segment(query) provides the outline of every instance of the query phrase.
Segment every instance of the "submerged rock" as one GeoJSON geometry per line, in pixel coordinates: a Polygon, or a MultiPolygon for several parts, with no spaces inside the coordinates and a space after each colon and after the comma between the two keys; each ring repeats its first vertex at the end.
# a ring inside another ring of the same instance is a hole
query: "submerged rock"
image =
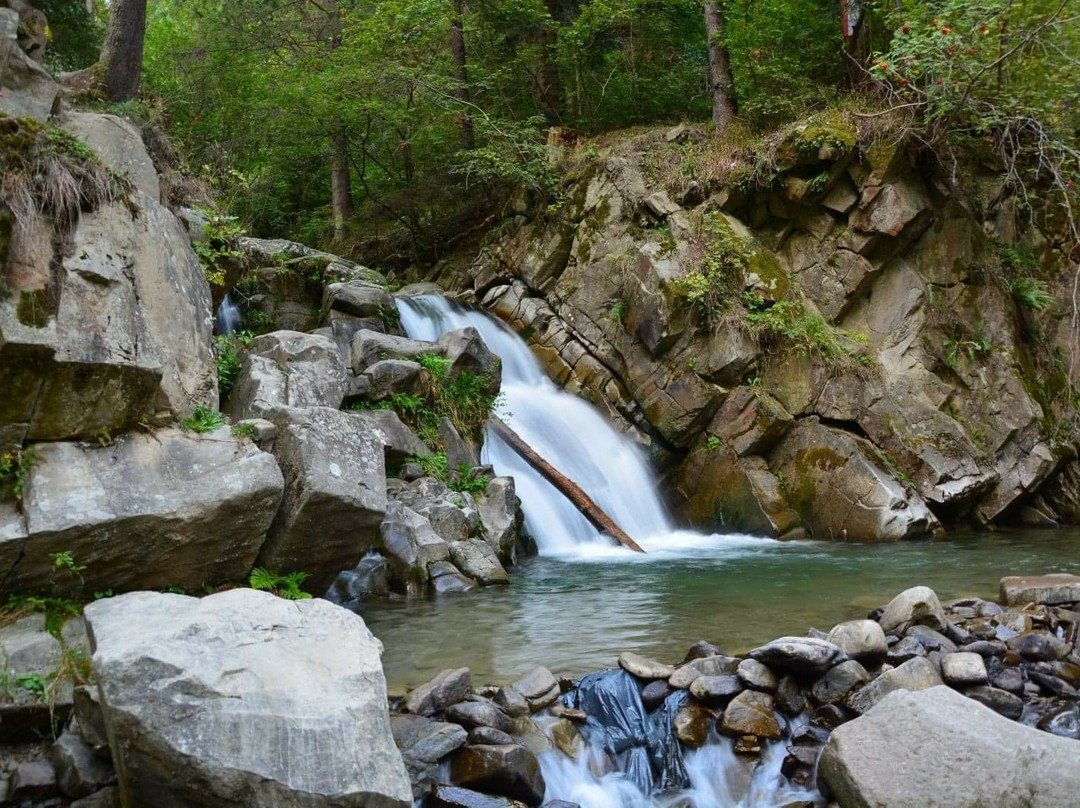
{"type": "Polygon", "coordinates": [[[324,600],[285,601],[266,593],[238,588],[199,599],[176,595],[141,592],[95,601],[84,610],[94,646],[93,669],[102,691],[102,701],[124,803],[140,805],[193,804],[204,806],[299,804],[314,806],[377,804],[410,808],[410,781],[390,730],[380,646],[359,617],[324,600]]]}
{"type": "Polygon", "coordinates": [[[1080,770],[1076,742],[1052,736],[1005,719],[948,688],[936,687],[919,692],[899,692],[889,695],[865,715],[834,730],[819,762],[819,776],[841,805],[907,808],[912,805],[970,808],[992,805],[1004,808],[1049,808],[1073,803],[1080,788],[1080,770]]]}

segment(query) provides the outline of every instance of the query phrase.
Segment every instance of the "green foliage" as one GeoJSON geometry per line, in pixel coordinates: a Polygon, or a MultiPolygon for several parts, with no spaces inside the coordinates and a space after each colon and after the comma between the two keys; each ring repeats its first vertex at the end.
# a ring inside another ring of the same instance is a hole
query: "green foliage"
{"type": "Polygon", "coordinates": [[[417,358],[417,362],[434,376],[438,380],[444,379],[450,366],[450,361],[444,357],[433,354],[422,354],[417,358]]]}
{"type": "Polygon", "coordinates": [[[244,322],[250,332],[257,334],[265,333],[273,329],[274,325],[273,318],[267,313],[259,309],[249,308],[244,312],[244,322]]]}
{"type": "Polygon", "coordinates": [[[188,430],[198,433],[206,433],[214,431],[220,427],[225,423],[223,417],[220,413],[208,408],[201,406],[197,406],[190,417],[183,419],[181,422],[182,427],[188,430]]]}
{"type": "Polygon", "coordinates": [[[74,601],[63,598],[33,595],[35,596],[10,596],[5,605],[0,608],[0,624],[10,622],[30,613],[40,612],[46,614],[46,629],[54,636],[59,638],[62,625],[70,617],[79,615],[81,611],[80,605],[74,601]]]}
{"type": "Polygon", "coordinates": [[[448,476],[448,486],[455,491],[468,493],[475,496],[484,493],[491,480],[491,476],[482,474],[475,477],[470,477],[471,470],[468,464],[462,463],[456,468],[456,473],[448,476]]]}
{"type": "Polygon", "coordinates": [[[249,585],[252,589],[270,592],[286,600],[303,600],[312,598],[312,595],[302,590],[301,586],[309,576],[307,572],[297,571],[286,574],[279,574],[257,566],[249,575],[249,585]]]}
{"type": "Polygon", "coordinates": [[[48,554],[53,563],[54,570],[62,570],[74,575],[77,575],[86,569],[86,566],[77,564],[72,553],[69,550],[48,554]]]}
{"type": "Polygon", "coordinates": [[[714,323],[725,310],[737,301],[738,290],[742,288],[744,273],[754,252],[735,232],[722,213],[713,213],[706,216],[703,223],[704,233],[704,253],[698,266],[683,277],[670,282],[667,288],[672,295],[695,307],[706,323],[714,323]]]}
{"type": "Polygon", "coordinates": [[[219,384],[220,397],[224,400],[228,395],[240,371],[242,363],[233,338],[229,335],[216,335],[213,340],[213,344],[219,384]]]}
{"type": "Polygon", "coordinates": [[[238,440],[249,440],[254,441],[257,437],[257,428],[252,424],[236,424],[231,427],[231,433],[234,438],[238,440]]]}
{"type": "Polygon", "coordinates": [[[625,302],[619,299],[611,308],[609,316],[612,321],[621,324],[625,324],[625,320],[627,315],[627,306],[625,302]]]}
{"type": "Polygon", "coordinates": [[[10,497],[18,503],[22,501],[23,492],[26,480],[30,470],[37,462],[39,458],[37,451],[33,446],[0,455],[0,498],[10,497]]]}
{"type": "Polygon", "coordinates": [[[748,329],[764,343],[786,347],[796,352],[817,355],[831,365],[842,366],[855,362],[866,367],[873,364],[873,358],[863,347],[867,340],[863,335],[837,328],[825,322],[821,315],[808,313],[800,301],[781,301],[766,307],[763,300],[745,313],[744,320],[748,329]]]}
{"type": "Polygon", "coordinates": [[[438,452],[424,457],[418,457],[416,456],[409,458],[409,462],[413,462],[420,466],[426,476],[429,476],[446,482],[449,473],[447,457],[444,453],[438,452]]]}
{"type": "Polygon", "coordinates": [[[1034,311],[1041,311],[1047,309],[1055,300],[1049,292],[1045,280],[1028,277],[1022,277],[1013,281],[1010,285],[1011,292],[1019,304],[1034,311]]]}
{"type": "Polygon", "coordinates": [[[214,211],[201,208],[197,210],[205,219],[205,240],[193,241],[192,245],[202,264],[207,281],[213,286],[222,287],[225,282],[227,264],[240,258],[242,254],[237,245],[237,239],[245,233],[237,218],[214,211]]]}
{"type": "Polygon", "coordinates": [[[992,345],[983,335],[975,335],[970,338],[944,338],[943,345],[945,352],[945,363],[954,370],[958,370],[960,366],[960,360],[963,356],[973,363],[978,357],[989,355],[992,345]]]}
{"type": "Polygon", "coordinates": [[[54,73],[77,70],[93,65],[97,60],[107,24],[107,4],[93,4],[91,12],[85,3],[71,0],[34,0],[33,5],[41,10],[47,17],[50,37],[46,51],[45,62],[54,73]]]}

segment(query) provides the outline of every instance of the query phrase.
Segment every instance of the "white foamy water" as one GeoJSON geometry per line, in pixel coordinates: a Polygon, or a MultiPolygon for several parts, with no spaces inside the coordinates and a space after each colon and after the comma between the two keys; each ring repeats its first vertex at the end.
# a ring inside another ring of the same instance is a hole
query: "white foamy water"
{"type": "Polygon", "coordinates": [[[226,294],[222,300],[215,314],[214,327],[215,334],[228,334],[232,333],[238,329],[242,323],[242,316],[238,307],[229,294],[226,294]]]}
{"type": "Polygon", "coordinates": [[[495,318],[480,310],[455,304],[438,294],[398,299],[402,325],[411,338],[432,341],[448,331],[471,326],[478,330],[488,347],[502,359],[502,399],[498,414],[533,449],[585,491],[624,531],[648,552],[644,556],[612,544],[573,505],[500,438],[488,429],[481,457],[501,475],[513,476],[525,517],[527,531],[535,540],[541,555],[587,561],[623,558],[644,562],[697,553],[737,552],[741,546],[761,545],[762,539],[739,536],[710,536],[689,531],[675,530],[659,497],[656,482],[641,451],[616,430],[594,406],[559,389],[546,375],[525,342],[495,318]]]}

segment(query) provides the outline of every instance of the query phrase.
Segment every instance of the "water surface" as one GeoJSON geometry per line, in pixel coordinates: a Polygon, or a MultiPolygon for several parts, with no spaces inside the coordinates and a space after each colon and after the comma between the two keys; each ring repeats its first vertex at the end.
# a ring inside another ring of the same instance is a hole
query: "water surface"
{"type": "Polygon", "coordinates": [[[1012,530],[961,536],[945,541],[861,545],[814,542],[785,543],[742,537],[712,537],[679,533],[647,542],[648,556],[598,548],[568,556],[530,558],[511,570],[511,586],[434,599],[363,604],[360,613],[385,646],[383,659],[389,683],[396,689],[422,681],[446,667],[470,666],[476,682],[502,683],[543,664],[557,674],[578,674],[613,665],[620,650],[632,650],[676,662],[696,639],[708,639],[735,653],[785,634],[803,634],[811,626],[826,628],[845,619],[861,617],[902,589],[919,584],[931,585],[943,599],[972,595],[996,599],[1001,576],[1080,571],[1080,530],[1012,530]]]}

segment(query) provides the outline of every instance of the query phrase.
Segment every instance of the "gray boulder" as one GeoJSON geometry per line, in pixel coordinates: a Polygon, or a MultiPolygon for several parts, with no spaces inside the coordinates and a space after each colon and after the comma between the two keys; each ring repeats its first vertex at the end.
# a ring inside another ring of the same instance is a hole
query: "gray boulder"
{"type": "Polygon", "coordinates": [[[353,373],[358,375],[365,372],[372,365],[383,360],[391,359],[414,360],[423,355],[440,355],[441,351],[436,344],[387,334],[372,330],[360,330],[353,336],[351,345],[350,362],[353,373]]]}
{"type": "Polygon", "coordinates": [[[422,800],[439,780],[440,761],[465,744],[467,737],[466,730],[456,724],[440,722],[422,716],[408,715],[391,715],[390,721],[394,740],[400,750],[412,784],[414,800],[422,800]]]}
{"type": "Polygon", "coordinates": [[[393,410],[385,409],[378,409],[350,413],[351,416],[362,421],[379,435],[383,446],[386,469],[388,474],[396,474],[410,457],[428,457],[432,452],[409,427],[405,425],[393,410]]]}
{"type": "Polygon", "coordinates": [[[177,429],[129,433],[109,446],[62,442],[37,445],[38,460],[31,469],[23,500],[25,538],[0,539],[0,569],[10,570],[6,583],[10,591],[40,592],[56,589],[88,593],[111,588],[117,590],[179,586],[189,589],[245,578],[254,563],[282,496],[282,475],[275,460],[248,441],[236,441],[225,427],[204,436],[177,429]],[[52,554],[70,552],[82,570],[76,575],[57,577],[52,554]]]}
{"type": "Polygon", "coordinates": [[[137,195],[139,213],[133,216],[126,203],[116,201],[81,216],[62,255],[53,253],[54,226],[38,217],[13,228],[2,271],[8,283],[20,291],[0,298],[0,388],[6,391],[0,406],[0,425],[21,425],[24,439],[55,440],[93,436],[105,430],[115,435],[160,410],[187,417],[197,405],[212,408],[217,404],[217,375],[211,347],[212,314],[210,292],[201,265],[181,224],[172,213],[145,195],[137,195]]]}
{"type": "Polygon", "coordinates": [[[474,539],[467,539],[450,545],[450,555],[453,562],[463,573],[486,586],[491,585],[508,584],[509,580],[508,576],[491,547],[484,540],[474,539]]]}
{"type": "Polygon", "coordinates": [[[819,676],[835,665],[848,660],[847,654],[835,645],[827,641],[808,637],[782,637],[751,651],[749,657],[762,663],[775,670],[802,675],[819,676]]]}
{"type": "Polygon", "coordinates": [[[43,122],[48,119],[60,90],[59,86],[41,64],[28,56],[19,45],[15,33],[19,27],[19,14],[9,8],[0,8],[0,64],[4,65],[4,69],[0,74],[0,111],[14,117],[28,117],[43,122]]]}
{"type": "Polygon", "coordinates": [[[873,664],[884,659],[888,651],[885,634],[880,625],[872,620],[855,620],[837,624],[829,633],[827,639],[846,653],[852,658],[868,664],[873,664]]]}
{"type": "Polygon", "coordinates": [[[924,625],[939,631],[945,629],[946,621],[943,608],[935,592],[928,587],[918,586],[908,589],[894,597],[887,605],[879,621],[882,630],[887,633],[902,633],[913,625],[924,625]]]}
{"type": "Polygon", "coordinates": [[[426,381],[430,376],[418,363],[404,360],[389,359],[376,362],[365,370],[364,375],[368,385],[367,396],[371,401],[384,401],[396,394],[419,395],[423,393],[426,381]]]}
{"type": "Polygon", "coordinates": [[[411,595],[423,595],[426,587],[429,565],[446,560],[450,554],[450,547],[432,528],[428,520],[399,502],[390,502],[380,528],[382,539],[382,549],[391,567],[392,577],[397,589],[411,595]]]}
{"type": "Polygon", "coordinates": [[[503,562],[513,562],[520,529],[520,506],[513,477],[492,477],[483,493],[475,497],[481,521],[483,537],[503,562]]]}
{"type": "Polygon", "coordinates": [[[444,670],[428,681],[411,690],[403,700],[402,708],[405,712],[423,716],[429,716],[443,711],[448,707],[461,701],[471,692],[472,686],[471,674],[468,668],[444,670]]]}
{"type": "Polygon", "coordinates": [[[449,362],[447,376],[452,378],[463,373],[469,373],[486,378],[489,392],[497,392],[501,383],[501,359],[488,348],[477,330],[473,326],[450,331],[442,335],[437,342],[441,353],[449,362]]]}
{"type": "Polygon", "coordinates": [[[915,657],[897,667],[884,672],[871,682],[850,695],[846,701],[846,705],[855,712],[861,714],[868,711],[891,693],[902,690],[911,691],[925,690],[943,684],[937,669],[931,661],[924,657],[915,657]]]}
{"type": "Polygon", "coordinates": [[[277,331],[256,337],[244,358],[230,397],[230,411],[236,419],[265,417],[274,420],[269,414],[274,407],[283,406],[299,408],[314,407],[340,408],[347,384],[345,367],[335,343],[327,337],[293,331],[277,331]]]}
{"type": "Polygon", "coordinates": [[[393,297],[381,287],[365,281],[350,281],[330,284],[325,288],[322,309],[327,312],[336,311],[357,318],[391,318],[396,316],[396,307],[393,297]]]}
{"type": "Polygon", "coordinates": [[[864,716],[834,729],[819,760],[819,776],[840,805],[861,808],[980,808],[991,805],[1000,808],[1048,808],[1073,804],[1080,789],[1077,742],[1050,735],[1011,721],[943,686],[921,691],[892,693],[864,716]]]}
{"type": "Polygon", "coordinates": [[[78,733],[67,729],[50,749],[50,756],[55,769],[58,787],[63,795],[72,799],[85,797],[115,782],[116,778],[112,764],[100,759],[78,733]]]}
{"type": "Polygon", "coordinates": [[[386,487],[382,444],[377,434],[348,413],[325,407],[313,407],[305,409],[283,408],[274,411],[274,419],[280,429],[273,448],[285,477],[285,495],[257,560],[260,565],[279,572],[302,571],[309,573],[308,585],[313,592],[324,592],[342,570],[353,568],[367,551],[380,545],[379,527],[386,512],[386,487]]]}
{"type": "Polygon", "coordinates": [[[57,124],[87,144],[109,168],[118,174],[126,175],[139,191],[155,201],[160,201],[160,188],[158,174],[147,151],[138,128],[130,122],[114,115],[95,112],[82,112],[68,111],[57,124]]]}
{"type": "Polygon", "coordinates": [[[95,648],[91,663],[100,688],[124,805],[272,806],[411,806],[411,790],[407,772],[391,735],[380,645],[357,615],[322,600],[285,601],[266,593],[238,588],[199,599],[176,595],[140,592],[94,602],[84,610],[95,648]]]}
{"type": "Polygon", "coordinates": [[[72,683],[68,679],[49,680],[61,666],[63,654],[61,643],[46,630],[46,619],[44,613],[35,613],[0,628],[0,678],[8,684],[0,690],[0,724],[3,728],[3,738],[11,743],[26,742],[49,736],[65,721],[72,704],[72,683]],[[34,677],[51,687],[44,699],[29,687],[18,684],[21,676],[34,677]]]}

